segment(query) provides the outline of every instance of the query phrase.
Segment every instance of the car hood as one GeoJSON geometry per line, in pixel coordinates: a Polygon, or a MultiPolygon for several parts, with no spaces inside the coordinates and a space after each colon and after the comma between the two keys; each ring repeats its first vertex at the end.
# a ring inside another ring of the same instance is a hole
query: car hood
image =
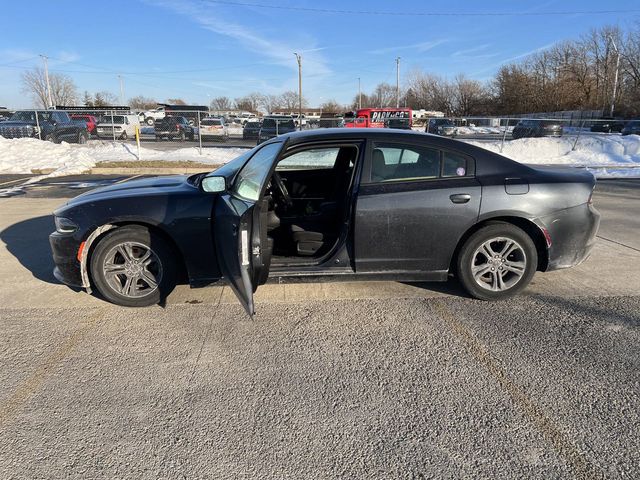
{"type": "Polygon", "coordinates": [[[35,126],[35,122],[17,121],[3,121],[5,122],[0,122],[0,127],[12,127],[31,126],[35,126]]]}
{"type": "Polygon", "coordinates": [[[178,195],[182,193],[192,193],[198,189],[194,184],[188,181],[189,176],[185,175],[178,175],[174,176],[156,177],[127,181],[108,186],[95,189],[80,195],[72,199],[64,205],[61,209],[117,198],[162,195],[178,195]]]}

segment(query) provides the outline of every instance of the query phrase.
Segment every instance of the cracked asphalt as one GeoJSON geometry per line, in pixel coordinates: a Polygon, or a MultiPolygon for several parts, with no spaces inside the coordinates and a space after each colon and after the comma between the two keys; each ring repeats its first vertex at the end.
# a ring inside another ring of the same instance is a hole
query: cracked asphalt
{"type": "Polygon", "coordinates": [[[165,308],[122,309],[56,284],[47,274],[49,265],[40,233],[51,219],[45,216],[60,199],[20,197],[0,199],[0,396],[0,478],[154,478],[292,478],[640,478],[640,245],[639,241],[640,181],[600,183],[594,202],[604,215],[600,240],[591,259],[575,269],[538,275],[524,294],[510,302],[488,303],[464,298],[455,283],[442,285],[408,285],[389,282],[329,284],[268,285],[258,291],[256,320],[250,321],[225,287],[198,289],[177,288],[165,308]]]}

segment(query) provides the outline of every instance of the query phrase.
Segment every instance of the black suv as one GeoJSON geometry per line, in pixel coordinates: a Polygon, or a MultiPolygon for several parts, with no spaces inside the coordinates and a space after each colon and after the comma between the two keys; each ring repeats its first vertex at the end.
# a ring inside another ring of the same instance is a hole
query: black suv
{"type": "Polygon", "coordinates": [[[261,122],[257,120],[248,120],[245,124],[243,130],[243,139],[258,139],[259,133],[261,126],[261,122]]]}
{"type": "Polygon", "coordinates": [[[282,134],[288,133],[296,131],[296,127],[292,116],[280,115],[272,115],[264,118],[258,136],[258,144],[282,134]]]}
{"type": "Polygon", "coordinates": [[[456,133],[456,126],[452,120],[445,118],[431,118],[428,122],[424,132],[442,136],[454,136],[456,133]]]}
{"type": "Polygon", "coordinates": [[[610,133],[615,132],[621,133],[625,125],[625,121],[608,118],[604,118],[603,121],[595,123],[590,127],[590,132],[610,133]]]}
{"type": "Polygon", "coordinates": [[[63,141],[83,144],[87,142],[89,134],[85,123],[76,122],[70,119],[67,112],[52,110],[26,110],[15,112],[8,120],[0,123],[0,136],[7,138],[38,138],[56,143],[63,141]]]}
{"type": "Polygon", "coordinates": [[[155,121],[154,130],[156,140],[159,140],[166,136],[169,140],[177,139],[179,141],[184,141],[187,137],[190,140],[194,140],[195,134],[195,128],[191,125],[185,117],[179,116],[165,116],[167,117],[155,121]]]}

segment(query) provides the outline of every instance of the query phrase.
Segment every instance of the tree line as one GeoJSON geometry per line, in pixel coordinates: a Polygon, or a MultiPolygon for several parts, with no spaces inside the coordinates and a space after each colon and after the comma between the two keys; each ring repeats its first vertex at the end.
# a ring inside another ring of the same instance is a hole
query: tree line
{"type": "MultiPolygon", "coordinates": [[[[413,108],[441,111],[448,115],[460,116],[507,115],[572,110],[601,110],[608,115],[613,98],[616,116],[632,117],[640,115],[640,22],[626,31],[614,25],[592,30],[575,40],[565,41],[516,61],[501,66],[491,80],[484,82],[469,78],[463,74],[450,78],[418,70],[409,72],[401,89],[400,105],[413,108]]],[[[299,104],[298,92],[286,91],[278,95],[254,92],[233,99],[223,96],[214,98],[209,106],[214,110],[238,110],[271,112],[281,110],[296,111],[299,104]]],[[[72,79],[60,73],[49,73],[53,105],[73,105],[102,106],[115,103],[118,98],[108,92],[86,93],[81,97],[72,79]]],[[[355,96],[350,106],[344,106],[331,99],[319,106],[325,111],[342,111],[346,108],[393,107],[397,101],[396,87],[384,82],[377,85],[372,92],[355,96]]],[[[23,89],[39,106],[46,107],[48,103],[45,75],[41,68],[36,68],[22,74],[23,89]]],[[[155,107],[157,102],[150,98],[139,96],[129,100],[130,108],[142,110],[155,107]]],[[[167,103],[185,103],[181,98],[168,99],[167,103]]],[[[303,96],[302,107],[308,107],[308,101],[303,96]]]]}

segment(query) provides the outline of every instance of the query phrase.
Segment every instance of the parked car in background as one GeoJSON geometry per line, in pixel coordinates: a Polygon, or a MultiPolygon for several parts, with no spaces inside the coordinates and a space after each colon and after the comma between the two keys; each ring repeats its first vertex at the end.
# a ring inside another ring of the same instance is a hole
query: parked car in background
{"type": "Polygon", "coordinates": [[[593,124],[590,128],[590,132],[611,133],[615,132],[620,133],[623,129],[625,125],[625,122],[621,120],[609,119],[604,119],[604,120],[593,124]]]}
{"type": "Polygon", "coordinates": [[[471,296],[485,300],[504,300],[524,290],[538,271],[550,271],[579,265],[588,256],[596,242],[600,216],[591,201],[595,180],[593,174],[582,169],[525,165],[480,147],[432,135],[388,129],[315,129],[275,138],[245,153],[211,173],[133,180],[96,189],[69,201],[54,212],[56,229],[50,236],[57,279],[72,286],[96,289],[106,300],[122,306],[146,306],[165,300],[183,271],[194,286],[225,279],[250,315],[254,313],[253,293],[270,278],[319,278],[326,276],[407,281],[447,281],[453,273],[471,296]]]}
{"type": "Polygon", "coordinates": [[[114,138],[124,140],[135,137],[136,128],[140,128],[139,117],[135,114],[130,114],[122,115],[108,115],[101,117],[97,125],[96,130],[98,138],[114,138]]]}
{"type": "Polygon", "coordinates": [[[543,137],[547,136],[554,137],[560,137],[563,133],[563,127],[561,122],[554,120],[525,119],[518,122],[518,123],[513,129],[512,134],[512,138],[515,139],[529,137],[543,137]]]}
{"type": "Polygon", "coordinates": [[[622,130],[621,133],[623,135],[629,135],[631,134],[640,135],[640,120],[630,120],[625,126],[622,130]]]}
{"type": "Polygon", "coordinates": [[[443,118],[433,118],[428,121],[425,130],[426,133],[431,133],[436,135],[445,136],[454,136],[456,132],[456,126],[451,119],[443,118]]]}
{"type": "Polygon", "coordinates": [[[165,107],[162,106],[143,112],[137,115],[144,117],[144,123],[150,126],[154,125],[155,121],[165,118],[166,114],[165,111],[165,107]]]}
{"type": "Polygon", "coordinates": [[[8,120],[0,123],[0,136],[7,138],[21,138],[25,137],[34,138],[38,138],[56,143],[63,141],[83,144],[87,142],[89,135],[86,125],[83,123],[73,121],[65,111],[49,110],[27,110],[15,112],[8,120]]]}
{"type": "Polygon", "coordinates": [[[208,117],[201,120],[199,130],[199,134],[202,140],[211,139],[216,139],[222,141],[226,141],[229,136],[228,128],[225,123],[223,118],[208,117]]]}
{"type": "Polygon", "coordinates": [[[295,126],[298,128],[302,125],[302,127],[306,127],[307,123],[306,115],[302,114],[301,118],[299,114],[293,114],[292,117],[294,121],[295,126]]]}
{"type": "Polygon", "coordinates": [[[412,130],[412,123],[411,118],[401,118],[391,117],[384,120],[384,128],[388,128],[408,130],[412,130]]]}
{"type": "Polygon", "coordinates": [[[339,113],[331,112],[324,112],[320,115],[320,119],[318,121],[318,128],[341,128],[345,126],[345,119],[343,115],[339,113]]]}
{"type": "Polygon", "coordinates": [[[97,135],[96,129],[98,121],[96,117],[92,115],[86,114],[71,114],[70,117],[73,121],[81,121],[85,123],[87,130],[90,135],[97,135]]]}
{"type": "Polygon", "coordinates": [[[289,133],[295,131],[296,127],[292,116],[284,115],[272,115],[264,117],[258,136],[258,144],[285,133],[289,133]]]}
{"type": "Polygon", "coordinates": [[[166,116],[165,118],[156,121],[154,125],[154,132],[156,140],[160,140],[165,137],[171,140],[175,139],[179,141],[183,141],[187,138],[190,140],[194,140],[195,136],[195,128],[191,125],[185,117],[179,116],[166,116]]]}
{"type": "Polygon", "coordinates": [[[243,139],[258,139],[259,133],[261,126],[261,122],[257,120],[250,120],[245,123],[243,129],[243,139]]]}

